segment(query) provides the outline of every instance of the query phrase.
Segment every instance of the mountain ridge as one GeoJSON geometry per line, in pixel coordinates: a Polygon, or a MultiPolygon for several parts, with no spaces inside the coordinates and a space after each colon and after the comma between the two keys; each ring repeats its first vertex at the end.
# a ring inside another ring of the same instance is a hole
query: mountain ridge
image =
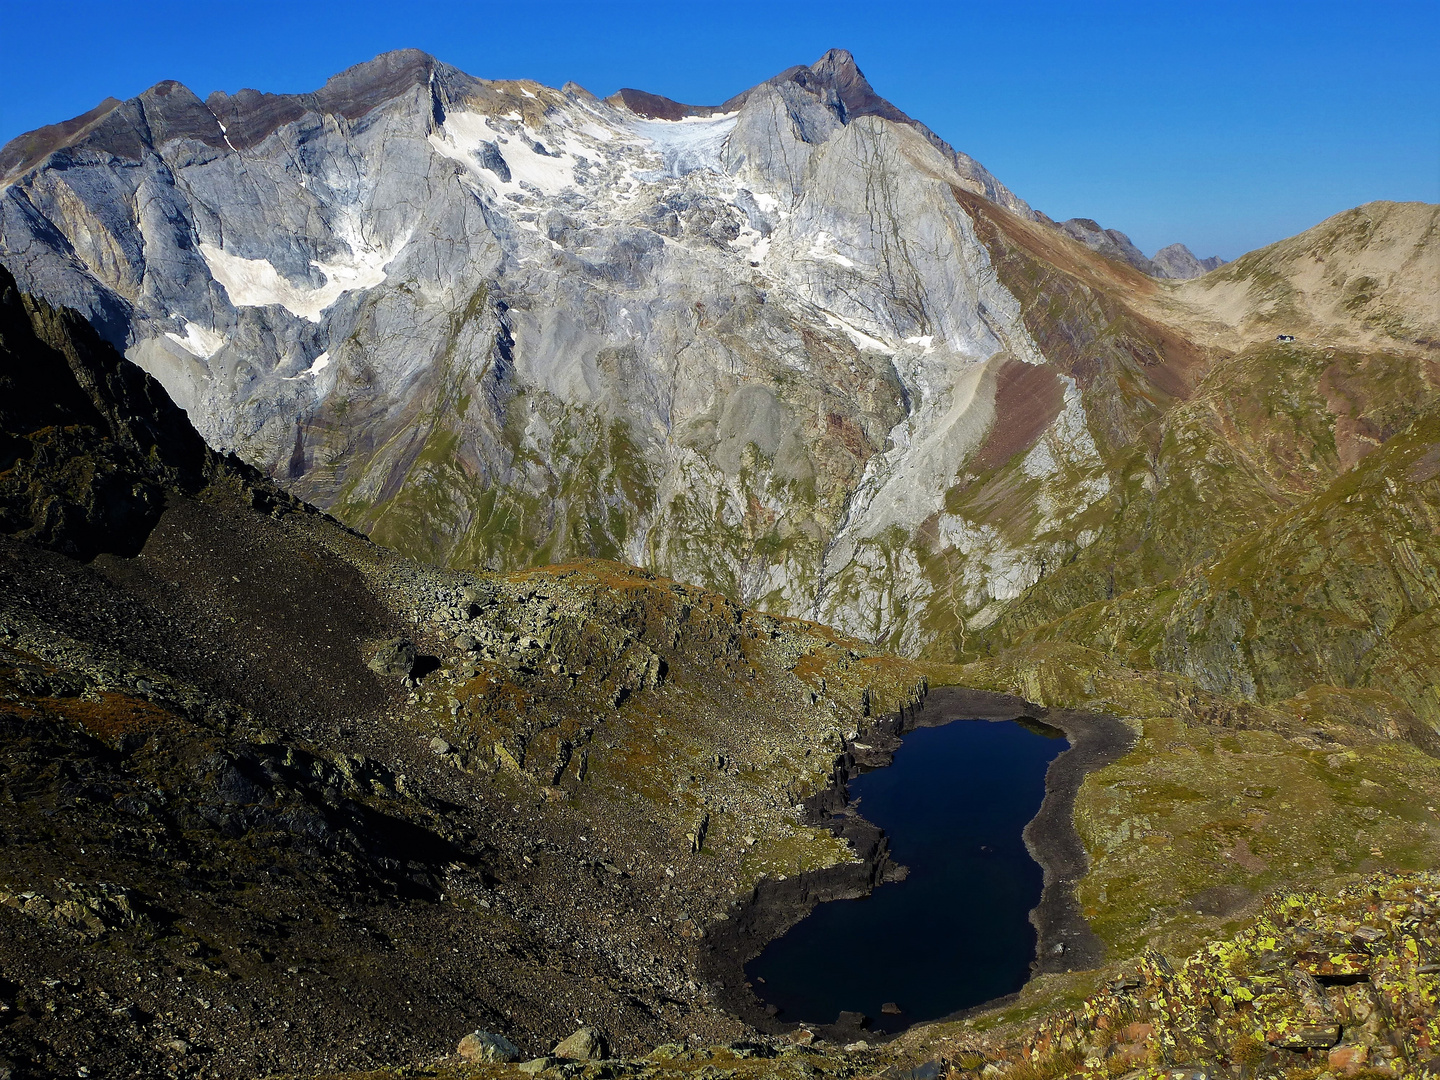
{"type": "MultiPolygon", "coordinates": [[[[482,82],[418,49],[399,49],[356,64],[330,77],[317,91],[278,95],[245,88],[232,95],[216,90],[203,100],[232,149],[249,148],[285,122],[297,120],[306,110],[333,111],[352,120],[418,83],[421,74],[432,87],[435,75],[462,92],[482,82]]],[[[814,65],[796,65],[716,106],[684,104],[640,89],[622,88],[606,100],[652,119],[674,120],[737,111],[757,88],[789,82],[831,96],[848,117],[875,115],[913,127],[954,162],[960,171],[982,183],[987,198],[1027,217],[1038,214],[971,157],[957,150],[932,130],[878,95],[864,76],[848,49],[829,49],[814,65]]],[[[162,99],[177,91],[198,103],[198,96],[178,82],[163,79],[130,101],[109,98],[75,118],[19,135],[0,148],[0,188],[33,167],[48,155],[70,147],[117,108],[147,98],[162,99]]],[[[1175,267],[1189,268],[1189,259],[1164,267],[1137,254],[1140,261],[1125,260],[1155,277],[1173,277],[1175,267]]],[[[218,149],[214,131],[200,124],[189,132],[218,149]]],[[[1087,219],[1072,219],[1057,228],[1084,222],[1092,233],[1102,230],[1087,219]]],[[[1214,258],[1199,261],[1208,271],[1214,258]]],[[[1070,233],[1080,239],[1085,233],[1077,228],[1070,233]]],[[[1109,229],[1104,233],[1125,236],[1109,229]]]]}

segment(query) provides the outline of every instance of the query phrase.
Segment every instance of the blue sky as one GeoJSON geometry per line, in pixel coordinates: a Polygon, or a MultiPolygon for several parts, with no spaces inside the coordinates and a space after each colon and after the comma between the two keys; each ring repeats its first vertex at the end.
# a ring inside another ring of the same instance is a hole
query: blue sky
{"type": "Polygon", "coordinates": [[[1301,230],[1340,210],[1373,199],[1440,201],[1440,1],[1331,3],[998,3],[654,4],[479,2],[419,3],[150,0],[141,6],[78,0],[60,5],[8,4],[0,34],[0,140],[83,111],[107,95],[127,97],[164,78],[177,78],[201,94],[250,86],[276,92],[313,90],[335,71],[390,49],[415,46],[480,77],[529,77],[554,86],[572,79],[601,96],[630,85],[694,103],[715,103],[795,63],[811,63],[829,46],[849,47],[877,91],[982,162],[1030,203],[1057,218],[1085,216],[1128,232],[1147,253],[1175,240],[1228,258],[1301,230]]]}

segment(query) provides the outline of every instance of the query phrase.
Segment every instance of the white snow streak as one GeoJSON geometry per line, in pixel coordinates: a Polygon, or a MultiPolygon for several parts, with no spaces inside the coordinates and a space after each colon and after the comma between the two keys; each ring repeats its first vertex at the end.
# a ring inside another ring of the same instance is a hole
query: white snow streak
{"type": "Polygon", "coordinates": [[[294,376],[285,377],[283,381],[296,381],[308,376],[313,377],[330,364],[330,354],[326,351],[317,356],[309,368],[294,376]]]}
{"type": "Polygon", "coordinates": [[[179,316],[171,316],[180,319],[185,323],[183,336],[172,332],[166,332],[165,336],[199,359],[208,359],[221,349],[226,344],[226,339],[215,331],[206,329],[179,316]]]}
{"type": "Polygon", "coordinates": [[[327,280],[318,288],[297,286],[285,279],[267,259],[248,259],[228,253],[216,245],[201,242],[200,251],[214,279],[224,287],[232,305],[238,307],[282,306],[296,316],[318,323],[323,312],[348,291],[369,289],[385,282],[387,265],[393,261],[409,238],[408,234],[387,249],[367,249],[352,238],[350,258],[332,262],[311,261],[327,280]]]}

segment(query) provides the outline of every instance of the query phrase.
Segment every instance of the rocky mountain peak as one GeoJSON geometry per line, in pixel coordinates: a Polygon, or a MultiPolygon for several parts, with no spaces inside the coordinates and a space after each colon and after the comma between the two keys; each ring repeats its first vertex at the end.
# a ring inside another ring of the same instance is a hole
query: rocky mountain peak
{"type": "Polygon", "coordinates": [[[689,117],[707,117],[722,111],[721,106],[701,106],[684,104],[667,97],[632,88],[623,88],[606,100],[609,104],[623,107],[638,116],[650,119],[669,121],[679,121],[689,117]]]}
{"type": "Polygon", "coordinates": [[[317,92],[297,94],[269,94],[246,88],[233,95],[218,91],[210,95],[204,103],[224,127],[232,148],[243,150],[257,145],[277,129],[310,113],[334,116],[353,121],[384,104],[406,94],[431,87],[437,80],[453,86],[458,94],[464,94],[473,80],[420,50],[408,49],[385,53],[332,76],[317,92]]]}
{"type": "Polygon", "coordinates": [[[81,137],[123,103],[117,98],[108,97],[91,109],[69,120],[46,126],[18,136],[0,149],[0,184],[6,183],[11,177],[21,174],[56,150],[81,137]]]}
{"type": "Polygon", "coordinates": [[[1152,261],[1162,272],[1161,276],[1173,279],[1189,279],[1199,277],[1223,265],[1226,261],[1218,256],[1200,259],[1183,243],[1175,243],[1161,249],[1153,256],[1152,261]]]}
{"type": "Polygon", "coordinates": [[[137,161],[146,141],[156,146],[175,139],[190,138],[216,149],[246,150],[256,145],[280,127],[313,112],[353,120],[408,91],[429,86],[437,74],[463,95],[475,81],[420,50],[406,49],[386,53],[334,75],[317,91],[297,94],[274,94],[246,88],[232,94],[215,90],[204,101],[177,80],[162,80],[125,103],[110,97],[80,116],[17,137],[0,150],[0,183],[9,182],[41,164],[49,155],[66,149],[87,147],[137,161]]]}
{"type": "Polygon", "coordinates": [[[863,115],[878,115],[893,121],[915,126],[916,122],[889,102],[879,96],[868,82],[848,50],[831,49],[812,65],[795,65],[716,106],[700,106],[683,104],[667,97],[632,88],[622,88],[608,100],[646,118],[675,121],[688,117],[701,117],[738,111],[760,88],[792,84],[803,88],[835,112],[836,118],[843,123],[863,115]]]}
{"type": "Polygon", "coordinates": [[[1143,273],[1155,277],[1165,276],[1153,262],[1145,256],[1126,234],[1118,230],[1105,228],[1093,219],[1083,218],[1074,218],[1055,224],[1060,231],[1102,255],[1131,266],[1143,273]]]}
{"type": "Polygon", "coordinates": [[[877,115],[893,121],[912,125],[916,122],[888,101],[878,95],[863,74],[849,51],[842,49],[831,49],[808,68],[808,78],[797,77],[795,81],[819,86],[833,93],[843,110],[843,119],[848,120],[858,116],[877,115]]]}

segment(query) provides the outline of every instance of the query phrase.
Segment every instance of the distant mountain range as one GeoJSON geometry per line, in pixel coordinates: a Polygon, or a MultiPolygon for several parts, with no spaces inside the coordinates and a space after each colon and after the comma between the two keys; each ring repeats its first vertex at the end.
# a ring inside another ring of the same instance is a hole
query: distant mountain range
{"type": "Polygon", "coordinates": [[[1101,254],[1127,263],[1152,277],[1184,280],[1198,277],[1224,264],[1225,260],[1215,256],[1200,260],[1183,244],[1172,244],[1159,250],[1152,258],[1146,258],[1125,233],[1112,229],[1105,229],[1092,219],[1074,218],[1055,225],[1063,232],[1101,254]]]}

